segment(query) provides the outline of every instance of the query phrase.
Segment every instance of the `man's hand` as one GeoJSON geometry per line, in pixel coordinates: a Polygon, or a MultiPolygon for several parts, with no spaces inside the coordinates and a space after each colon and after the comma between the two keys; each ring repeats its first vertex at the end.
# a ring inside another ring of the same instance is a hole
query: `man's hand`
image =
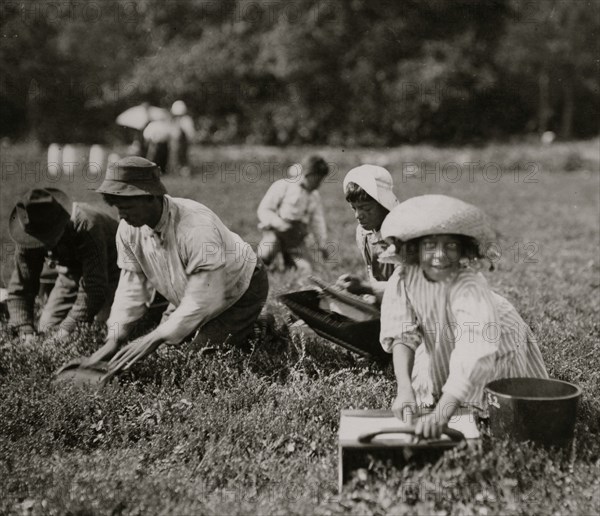
{"type": "Polygon", "coordinates": [[[70,336],[71,332],[65,328],[61,326],[57,326],[51,330],[50,336],[54,339],[62,342],[70,336]]]}
{"type": "Polygon", "coordinates": [[[116,340],[111,338],[108,338],[105,343],[105,344],[89,357],[81,362],[82,367],[89,367],[93,366],[99,362],[105,360],[110,359],[118,350],[118,344],[116,340]]]}
{"type": "Polygon", "coordinates": [[[391,408],[394,416],[408,424],[412,425],[417,412],[416,399],[411,385],[406,387],[399,387],[397,393],[396,397],[393,402],[391,408]]]}
{"type": "Polygon", "coordinates": [[[110,368],[112,372],[116,372],[129,369],[134,363],[153,353],[160,345],[162,341],[158,339],[151,333],[131,342],[118,352],[110,361],[110,368]]]}
{"type": "Polygon", "coordinates": [[[21,333],[19,336],[22,343],[26,345],[32,344],[35,342],[36,338],[36,334],[31,332],[27,332],[29,333],[21,333]]]}

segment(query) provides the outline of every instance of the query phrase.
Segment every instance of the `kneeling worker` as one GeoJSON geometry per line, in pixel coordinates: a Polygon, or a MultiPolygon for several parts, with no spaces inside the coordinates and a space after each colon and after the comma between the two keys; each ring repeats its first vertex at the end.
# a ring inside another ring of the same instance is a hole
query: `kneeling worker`
{"type": "Polygon", "coordinates": [[[37,188],[29,191],[18,201],[10,216],[9,232],[15,243],[15,267],[9,283],[7,302],[10,325],[18,329],[20,336],[25,340],[30,340],[35,336],[34,319],[34,307],[45,262],[58,272],[56,281],[42,310],[37,327],[38,332],[60,331],[61,336],[66,336],[81,322],[97,321],[103,323],[107,320],[119,277],[115,239],[118,222],[109,215],[86,203],[75,203],[61,190],[54,188],[37,188]]]}
{"type": "Polygon", "coordinates": [[[108,323],[106,344],[88,359],[87,365],[112,357],[115,370],[125,368],[155,351],[163,343],[176,344],[193,335],[196,343],[243,343],[251,333],[268,296],[268,279],[265,267],[248,244],[226,227],[216,214],[202,204],[189,199],[170,197],[160,179],[160,171],[155,163],[140,157],[126,157],[112,165],[98,191],[109,205],[116,207],[121,219],[117,233],[118,264],[122,272],[108,323]],[[133,325],[145,312],[154,289],[163,295],[174,309],[152,332],[131,342],[118,352],[119,347],[127,341],[133,325]]]}

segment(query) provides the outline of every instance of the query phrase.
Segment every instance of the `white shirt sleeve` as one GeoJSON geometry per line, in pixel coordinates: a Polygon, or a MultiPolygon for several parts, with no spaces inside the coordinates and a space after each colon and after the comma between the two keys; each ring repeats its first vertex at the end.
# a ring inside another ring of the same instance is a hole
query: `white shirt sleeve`
{"type": "Polygon", "coordinates": [[[219,268],[215,270],[205,270],[191,275],[186,286],[185,292],[180,304],[172,313],[168,319],[157,327],[155,331],[166,343],[173,344],[179,343],[204,324],[218,315],[226,309],[224,268],[219,268]]]}
{"type": "Polygon", "coordinates": [[[258,208],[257,213],[261,226],[265,228],[272,227],[277,227],[282,223],[282,219],[278,216],[278,209],[285,195],[286,187],[287,186],[285,180],[279,180],[272,184],[261,201],[258,208]]]}
{"type": "Polygon", "coordinates": [[[130,228],[124,220],[121,220],[116,235],[117,259],[117,265],[122,271],[124,270],[136,272],[142,272],[141,266],[133,250],[135,246],[134,242],[134,238],[131,232],[130,228]]]}
{"type": "Polygon", "coordinates": [[[125,341],[130,333],[131,329],[131,325],[141,318],[146,312],[154,296],[154,290],[150,285],[143,273],[122,269],[119,280],[107,325],[108,334],[114,333],[118,341],[125,341]]]}
{"type": "Polygon", "coordinates": [[[456,321],[455,336],[455,346],[450,358],[449,374],[443,390],[462,401],[466,399],[473,389],[486,383],[493,377],[496,358],[501,336],[501,329],[494,302],[492,292],[476,273],[465,273],[450,293],[450,309],[456,321]]]}
{"type": "Polygon", "coordinates": [[[187,138],[190,142],[195,138],[195,132],[194,123],[192,119],[188,114],[180,118],[179,124],[181,129],[185,134],[187,138]]]}
{"type": "Polygon", "coordinates": [[[387,283],[383,296],[381,308],[381,321],[380,342],[383,348],[386,352],[391,353],[395,345],[403,345],[415,351],[420,344],[422,340],[416,315],[406,295],[404,282],[399,273],[395,272],[387,283]]]}

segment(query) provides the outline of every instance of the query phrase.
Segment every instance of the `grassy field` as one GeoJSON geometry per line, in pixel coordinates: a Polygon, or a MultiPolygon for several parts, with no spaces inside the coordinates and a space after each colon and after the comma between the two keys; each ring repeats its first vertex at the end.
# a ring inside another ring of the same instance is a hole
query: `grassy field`
{"type": "MultiPolygon", "coordinates": [[[[256,342],[252,353],[218,346],[216,352],[204,355],[182,347],[164,349],[134,368],[121,383],[96,392],[51,384],[52,372],[66,360],[93,351],[102,342],[102,329],[85,326],[67,342],[39,341],[25,348],[2,322],[0,330],[0,513],[31,514],[498,514],[597,514],[600,510],[600,406],[599,291],[599,141],[542,146],[529,144],[493,145],[482,148],[439,149],[421,146],[382,150],[338,149],[194,148],[192,178],[165,177],[170,194],[196,199],[216,211],[226,224],[254,244],[259,240],[255,210],[270,181],[282,177],[288,165],[308,152],[319,151],[332,165],[332,173],[322,188],[333,253],[328,262],[316,264],[316,273],[330,281],[343,272],[363,270],[353,239],[355,224],[340,188],[346,170],[365,161],[383,164],[393,173],[400,199],[429,192],[454,195],[485,208],[501,234],[502,258],[488,278],[496,291],[510,299],[537,334],[550,376],[579,384],[583,391],[574,443],[569,449],[547,451],[484,436],[480,449],[450,451],[437,464],[393,470],[377,465],[369,475],[358,475],[341,494],[337,493],[337,427],[341,408],[385,408],[391,403],[394,385],[392,372],[362,360],[313,335],[288,333],[286,310],[276,301],[276,294],[299,288],[304,282],[292,273],[272,274],[269,307],[278,322],[269,343],[256,342]]],[[[44,151],[33,145],[2,148],[1,226],[3,287],[12,269],[12,246],[7,231],[7,219],[17,195],[32,186],[56,184],[81,200],[99,201],[92,190],[100,181],[93,173],[47,178],[44,151]]]]}

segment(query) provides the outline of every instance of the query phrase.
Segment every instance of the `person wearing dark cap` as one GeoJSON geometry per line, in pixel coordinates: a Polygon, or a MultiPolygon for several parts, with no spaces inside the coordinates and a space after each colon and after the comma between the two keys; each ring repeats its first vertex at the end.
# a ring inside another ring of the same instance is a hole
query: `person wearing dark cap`
{"type": "Polygon", "coordinates": [[[34,320],[34,301],[39,290],[40,278],[45,263],[58,272],[56,281],[43,308],[37,326],[39,333],[58,329],[63,336],[70,333],[78,323],[96,321],[104,323],[107,319],[119,276],[116,260],[117,254],[115,240],[117,221],[109,215],[86,203],[72,202],[64,192],[55,188],[37,188],[29,191],[18,201],[10,216],[9,223],[9,234],[16,244],[15,257],[15,267],[9,283],[7,303],[9,314],[9,323],[18,330],[20,335],[28,340],[35,335],[34,320]]]}
{"type": "Polygon", "coordinates": [[[268,296],[268,280],[265,268],[250,246],[226,227],[216,214],[205,206],[193,200],[169,196],[160,178],[160,171],[156,164],[140,157],[126,157],[113,164],[98,190],[108,204],[117,208],[121,220],[117,233],[118,263],[121,275],[108,323],[108,336],[104,345],[86,361],[87,366],[111,357],[112,372],[126,368],[153,352],[163,343],[178,344],[192,336],[194,344],[219,343],[243,344],[252,332],[268,296]],[[145,312],[154,290],[163,295],[174,308],[153,331],[119,348],[128,341],[132,326],[145,312]]]}
{"type": "Polygon", "coordinates": [[[329,166],[322,157],[312,155],[292,167],[300,172],[293,177],[284,178],[273,183],[266,193],[258,207],[259,228],[264,232],[258,247],[259,255],[266,265],[271,265],[280,252],[283,257],[284,266],[298,269],[308,274],[312,269],[312,261],[306,245],[306,237],[311,233],[321,255],[326,259],[329,253],[326,246],[327,230],[321,198],[317,190],[329,171],[329,166]]]}

